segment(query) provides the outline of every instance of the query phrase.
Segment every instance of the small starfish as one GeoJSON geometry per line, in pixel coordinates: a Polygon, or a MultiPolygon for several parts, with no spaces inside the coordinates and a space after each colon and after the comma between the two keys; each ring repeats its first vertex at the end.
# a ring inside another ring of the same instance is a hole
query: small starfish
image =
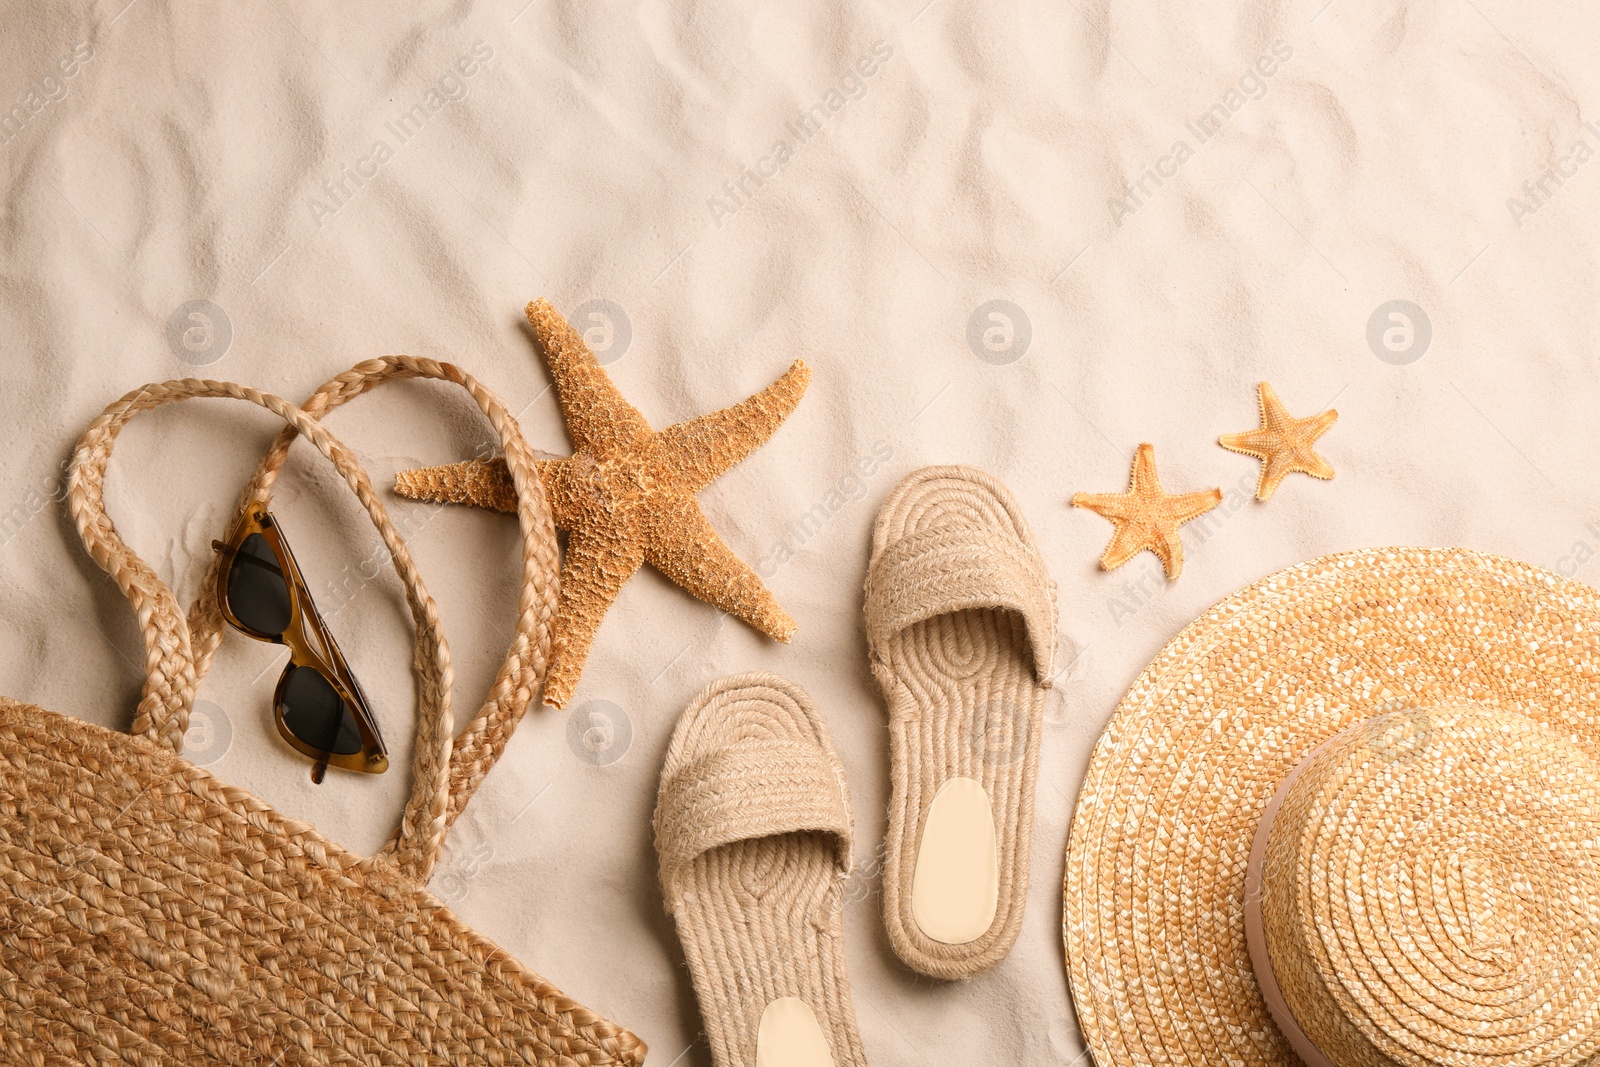
{"type": "Polygon", "coordinates": [[[1289,415],[1268,382],[1261,382],[1258,388],[1261,429],[1219,437],[1221,446],[1231,451],[1256,457],[1263,461],[1256,497],[1261,501],[1268,500],[1288,473],[1299,471],[1324,480],[1335,477],[1334,469],[1311,446],[1337,420],[1338,412],[1330,409],[1308,418],[1296,419],[1289,415]]]}
{"type": "MultiPolygon", "coordinates": [[[[780,641],[788,641],[797,627],[752,569],[723,544],[695,499],[698,492],[764,443],[797,405],[810,381],[810,368],[798,360],[772,386],[740,403],[657,432],[618,391],[583,340],[547,301],[530,302],[525,313],[545,355],[574,447],[572,457],[539,460],[538,469],[558,528],[568,533],[544,701],[563,708],[573,694],[603,616],[627,580],[647,561],[684,589],[780,641]]],[[[403,496],[515,512],[515,491],[502,458],[399,472],[395,488],[403,496]]]]}
{"type": "Polygon", "coordinates": [[[1077,493],[1072,499],[1073,506],[1088,508],[1114,523],[1115,532],[1099,562],[1105,571],[1118,567],[1146,548],[1162,559],[1168,579],[1175,579],[1182,573],[1183,547],[1178,535],[1178,526],[1214,509],[1224,496],[1219,489],[1175,495],[1166,494],[1161,488],[1155,466],[1153,445],[1144,442],[1138,446],[1131,474],[1128,492],[1120,494],[1077,493]]]}

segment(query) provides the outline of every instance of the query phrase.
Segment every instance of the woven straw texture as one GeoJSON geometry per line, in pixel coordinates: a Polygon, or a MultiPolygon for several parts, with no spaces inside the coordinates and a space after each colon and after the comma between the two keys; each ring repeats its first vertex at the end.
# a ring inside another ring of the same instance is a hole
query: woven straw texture
{"type": "Polygon", "coordinates": [[[986,471],[948,465],[914,471],[886,498],[875,524],[864,600],[872,667],[889,708],[891,800],[883,882],[884,918],[896,954],[917,972],[943,979],[969,978],[993,967],[1007,956],[1021,927],[1027,888],[1044,697],[1052,672],[1056,617],[1053,587],[1026,520],[1012,494],[986,471]],[[912,885],[922,828],[939,788],[956,776],[977,780],[991,800],[998,852],[999,902],[990,930],[967,944],[944,944],[923,934],[912,915],[912,885]]]}
{"type": "Polygon", "coordinates": [[[798,998],[812,1010],[826,1038],[835,1067],[865,1067],[846,970],[842,928],[843,891],[851,866],[851,820],[844,774],[822,718],[806,693],[789,680],[769,673],[748,673],[713,682],[693,698],[675,727],[663,768],[654,826],[666,907],[676,921],[716,1067],[756,1067],[758,1027],[767,1004],[784,997],[798,998]]]}
{"type": "Polygon", "coordinates": [[[1313,896],[1277,907],[1274,960],[1288,943],[1284,917],[1332,899],[1342,877],[1349,895],[1310,921],[1320,941],[1342,945],[1347,956],[1317,963],[1351,999],[1340,1012],[1352,1020],[1387,1014],[1392,1039],[1370,1056],[1336,1044],[1339,1063],[1513,1065],[1576,1062],[1543,1027],[1556,1017],[1596,1035],[1595,881],[1582,867],[1561,870],[1559,858],[1595,853],[1593,771],[1578,764],[1600,755],[1600,600],[1592,588],[1512,560],[1463,550],[1379,549],[1330,556],[1278,572],[1216,606],[1181,633],[1137,679],[1095,748],[1071,829],[1066,859],[1064,934],[1072,993],[1086,1040],[1099,1067],[1298,1063],[1273,1021],[1253,974],[1243,920],[1246,865],[1258,823],[1276,788],[1316,746],[1359,722],[1378,724],[1361,734],[1375,789],[1394,779],[1427,793],[1410,775],[1445,764],[1440,780],[1473,778],[1458,761],[1487,756],[1484,724],[1508,715],[1545,728],[1553,808],[1533,815],[1526,772],[1500,787],[1524,833],[1467,815],[1488,793],[1428,818],[1428,800],[1331,809],[1311,844],[1277,863],[1310,864],[1285,882],[1281,866],[1268,867],[1268,892],[1309,884],[1313,896]],[[1483,718],[1451,718],[1446,708],[1480,708],[1483,718]],[[1397,881],[1374,891],[1372,879],[1411,879],[1408,898],[1397,881]],[[1541,1005],[1537,991],[1557,988],[1562,996],[1541,1005]],[[1585,795],[1589,811],[1560,806],[1585,795]],[[1444,746],[1440,759],[1423,760],[1431,745],[1444,746]],[[1362,987],[1381,999],[1362,1008],[1362,987]]]}
{"type": "Polygon", "coordinates": [[[1260,910],[1273,975],[1295,1024],[1335,1064],[1377,1067],[1450,1063],[1577,1067],[1600,1054],[1600,987],[1593,969],[1600,954],[1600,773],[1578,746],[1519,714],[1483,708],[1447,708],[1418,712],[1394,712],[1360,725],[1313,755],[1293,783],[1269,831],[1260,910]]]}
{"type": "Polygon", "coordinates": [[[406,356],[364,362],[326,384],[302,408],[233,383],[187,380],[149,385],[113,404],[86,431],[73,458],[68,503],[89,552],[128,596],[138,615],[149,670],[130,736],[6,700],[0,707],[0,923],[0,1038],[7,1063],[226,1064],[633,1064],[643,1061],[643,1043],[569,999],[460,923],[422,887],[438,859],[446,831],[494,762],[537,689],[548,653],[557,553],[548,509],[516,423],[495,396],[452,365],[406,356]],[[411,793],[393,841],[377,856],[364,860],[181,759],[179,753],[197,688],[221,635],[213,566],[187,618],[167,585],[124,543],[102,507],[102,490],[109,456],[122,425],[140,411],[194,397],[240,398],[266,407],[289,422],[251,480],[240,507],[265,502],[294,437],[303,435],[333,462],[370,513],[404,583],[417,632],[418,732],[411,793]],[[523,587],[514,642],[486,704],[459,737],[451,737],[450,658],[436,608],[403,544],[355,457],[317,422],[323,414],[386,380],[421,377],[465,387],[499,432],[522,499],[523,587]]]}

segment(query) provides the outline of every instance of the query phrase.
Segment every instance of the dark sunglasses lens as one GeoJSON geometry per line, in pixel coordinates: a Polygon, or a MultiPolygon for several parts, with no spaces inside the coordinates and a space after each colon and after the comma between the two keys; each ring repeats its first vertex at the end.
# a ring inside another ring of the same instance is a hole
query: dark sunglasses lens
{"type": "Polygon", "coordinates": [[[289,625],[292,613],[290,590],[274,552],[264,537],[258,533],[251,533],[245,540],[234,557],[226,579],[228,604],[235,617],[247,627],[259,633],[275,636],[282,634],[289,625]]]}
{"type": "Polygon", "coordinates": [[[354,754],[362,750],[361,736],[350,708],[318,670],[304,666],[294,666],[283,690],[281,712],[285,725],[296,738],[317,751],[338,755],[354,754]]]}

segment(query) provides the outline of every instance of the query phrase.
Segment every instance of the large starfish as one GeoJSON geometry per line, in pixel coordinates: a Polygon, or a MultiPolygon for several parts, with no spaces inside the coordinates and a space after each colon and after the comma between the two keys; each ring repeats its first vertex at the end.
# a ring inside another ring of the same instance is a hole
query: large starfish
{"type": "Polygon", "coordinates": [[[1338,412],[1330,409],[1308,418],[1297,419],[1290,416],[1269,384],[1263,381],[1258,388],[1261,429],[1219,437],[1219,443],[1228,450],[1256,457],[1263,461],[1256,495],[1259,501],[1268,501],[1285,476],[1293,472],[1302,472],[1323,480],[1334,478],[1335,471],[1311,446],[1337,420],[1338,412]]]}
{"type": "Polygon", "coordinates": [[[1175,579],[1182,573],[1183,549],[1178,533],[1178,526],[1211,510],[1223,499],[1220,489],[1174,495],[1165,494],[1157,477],[1152,444],[1143,443],[1138,446],[1131,474],[1128,492],[1120,494],[1077,493],[1071,504],[1097,512],[1115,525],[1114,535],[1100,559],[1102,569],[1113,570],[1147,548],[1163,561],[1167,579],[1175,579]]]}
{"type": "MultiPolygon", "coordinates": [[[[787,641],[797,628],[753,570],[722,542],[695,499],[698,492],[765,442],[799,402],[810,380],[810,368],[798,360],[773,385],[740,403],[657,432],[619,392],[581,337],[547,301],[530,302],[525,311],[550,369],[574,448],[572,457],[541,460],[537,465],[558,528],[568,533],[544,701],[563,708],[571,698],[603,616],[627,580],[647,561],[684,589],[780,641],[787,641]]],[[[396,490],[403,496],[515,512],[515,491],[502,459],[404,471],[397,475],[396,490]]]]}

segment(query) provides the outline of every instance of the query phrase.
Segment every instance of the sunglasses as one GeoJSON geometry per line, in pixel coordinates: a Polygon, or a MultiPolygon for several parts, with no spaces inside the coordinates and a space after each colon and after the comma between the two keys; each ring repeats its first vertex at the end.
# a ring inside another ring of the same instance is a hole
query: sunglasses
{"type": "Polygon", "coordinates": [[[287,646],[292,653],[274,693],[273,708],[278,731],[288,744],[314,761],[312,782],[321,783],[328,765],[368,773],[382,773],[388,769],[387,753],[368,702],[316,607],[278,523],[265,507],[258,505],[248,511],[225,543],[215,540],[212,547],[222,555],[217,592],[221,614],[230,625],[250,637],[287,646]]]}

